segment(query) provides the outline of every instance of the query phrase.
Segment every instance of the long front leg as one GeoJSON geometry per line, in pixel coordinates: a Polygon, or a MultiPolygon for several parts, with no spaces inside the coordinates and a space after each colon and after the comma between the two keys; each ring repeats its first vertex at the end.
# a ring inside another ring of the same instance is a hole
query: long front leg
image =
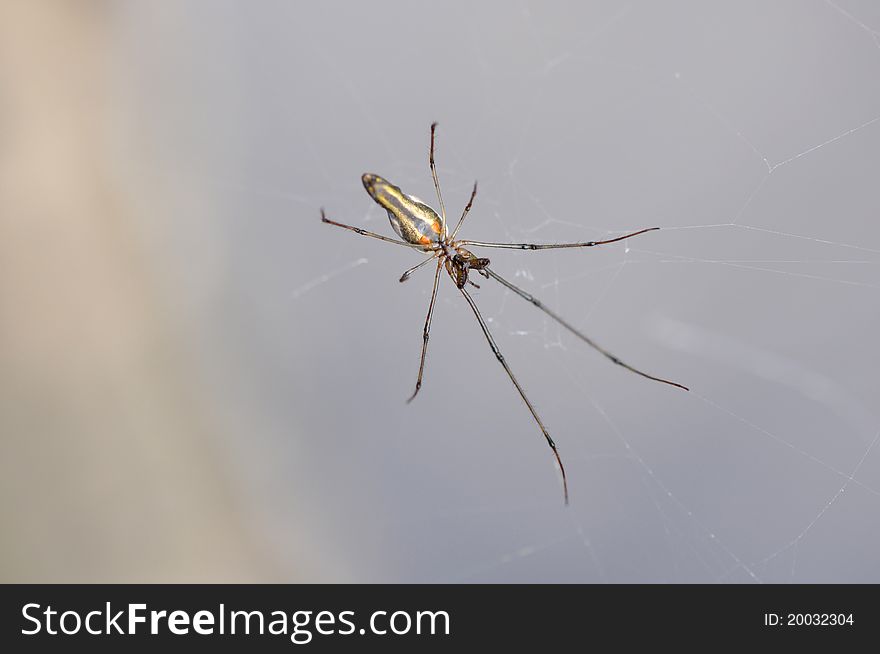
{"type": "Polygon", "coordinates": [[[554,441],[510,368],[502,354],[470,294],[463,288],[459,288],[460,292],[464,295],[478,321],[485,336],[493,352],[519,393],[521,397],[544,436],[554,455],[559,466],[563,483],[565,504],[568,505],[568,493],[566,473],[554,441]]]}
{"type": "Polygon", "coordinates": [[[687,387],[678,383],[651,375],[633,367],[621,360],[615,355],[600,346],[588,337],[541,303],[537,298],[518,287],[487,267],[483,269],[494,279],[545,313],[582,340],[614,363],[628,370],[648,379],[680,388],[687,391],[687,387]]]}

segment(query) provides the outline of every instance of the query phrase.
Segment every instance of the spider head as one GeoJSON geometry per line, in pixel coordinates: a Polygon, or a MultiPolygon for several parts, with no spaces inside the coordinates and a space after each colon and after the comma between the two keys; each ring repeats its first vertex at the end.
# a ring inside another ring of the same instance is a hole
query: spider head
{"type": "Polygon", "coordinates": [[[475,270],[488,279],[489,276],[485,269],[490,263],[490,259],[476,257],[474,254],[463,248],[458,248],[455,255],[447,260],[447,270],[454,280],[459,289],[463,288],[468,282],[468,274],[470,270],[475,270]]]}

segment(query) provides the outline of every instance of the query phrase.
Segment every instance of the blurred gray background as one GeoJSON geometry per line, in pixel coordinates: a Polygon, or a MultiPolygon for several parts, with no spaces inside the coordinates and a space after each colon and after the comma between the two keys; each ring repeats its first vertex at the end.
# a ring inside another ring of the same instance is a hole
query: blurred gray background
{"type": "Polygon", "coordinates": [[[8,2],[0,10],[0,577],[4,581],[703,582],[880,582],[880,412],[877,401],[880,258],[880,9],[869,1],[808,2],[602,2],[576,3],[8,2]],[[504,353],[546,422],[566,463],[571,493],[567,509],[550,451],[448,278],[441,281],[424,386],[413,405],[404,404],[414,384],[432,272],[425,268],[404,285],[396,279],[419,255],[319,223],[320,206],[334,219],[391,235],[387,218],[362,190],[359,175],[375,171],[434,205],[428,162],[429,124],[439,120],[437,163],[450,220],[456,219],[476,178],[481,188],[463,234],[472,239],[552,242],[601,238],[652,225],[663,230],[600,249],[534,252],[484,251],[495,267],[631,364],[691,386],[689,393],[644,380],[609,363],[519,298],[485,280],[475,295],[504,353]]]}

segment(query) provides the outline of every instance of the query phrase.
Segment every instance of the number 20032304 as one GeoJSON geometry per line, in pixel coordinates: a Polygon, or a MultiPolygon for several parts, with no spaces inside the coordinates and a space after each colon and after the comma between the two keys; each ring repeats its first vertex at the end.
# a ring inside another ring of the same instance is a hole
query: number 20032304
{"type": "Polygon", "coordinates": [[[784,614],[772,613],[764,613],[764,626],[852,626],[854,622],[852,613],[788,613],[784,614]]]}

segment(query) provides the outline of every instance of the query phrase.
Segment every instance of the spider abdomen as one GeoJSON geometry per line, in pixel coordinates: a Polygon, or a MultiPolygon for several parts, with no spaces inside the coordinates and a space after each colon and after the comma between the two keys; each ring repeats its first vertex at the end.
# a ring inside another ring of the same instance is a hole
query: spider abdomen
{"type": "Polygon", "coordinates": [[[410,243],[428,246],[441,240],[443,236],[444,226],[443,220],[431,207],[414,197],[403,193],[401,189],[378,175],[367,173],[361,177],[365,188],[374,201],[386,210],[393,229],[402,238],[410,243]]]}

